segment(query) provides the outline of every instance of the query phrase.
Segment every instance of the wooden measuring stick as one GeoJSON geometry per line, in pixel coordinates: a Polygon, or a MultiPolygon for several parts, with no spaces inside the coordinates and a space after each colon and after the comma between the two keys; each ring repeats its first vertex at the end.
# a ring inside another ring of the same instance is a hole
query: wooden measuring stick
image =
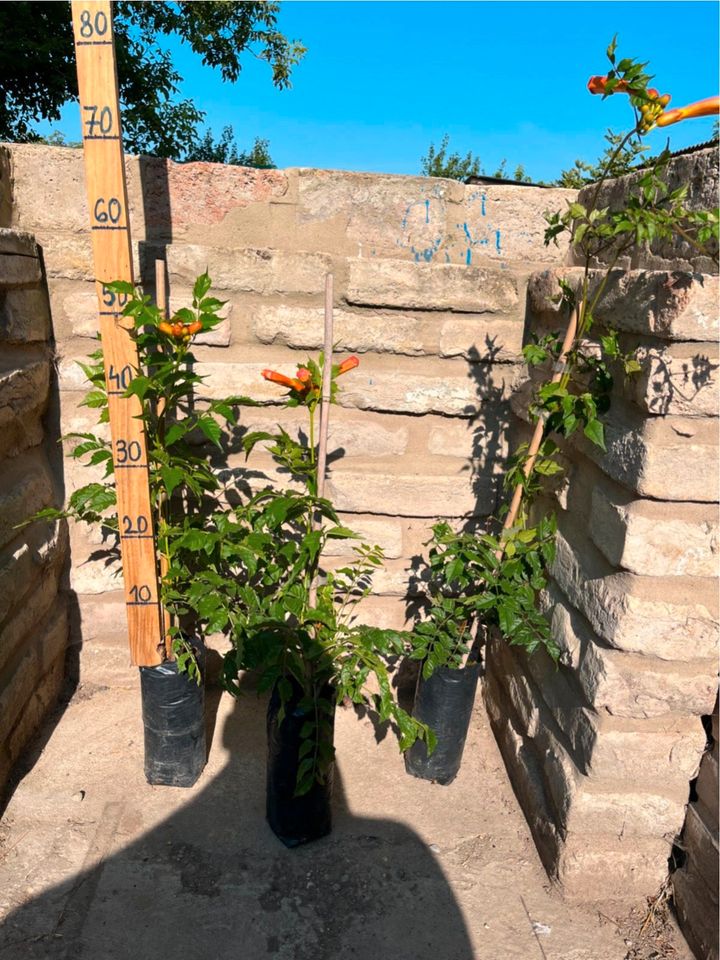
{"type": "Polygon", "coordinates": [[[71,0],[78,77],[87,193],[106,380],[131,661],[138,666],[155,666],[164,660],[164,643],[162,637],[152,510],[150,500],[147,448],[139,398],[124,394],[139,366],[136,345],[130,333],[133,320],[120,315],[127,297],[110,292],[104,284],[116,280],[133,281],[132,254],[126,184],[124,172],[115,53],[112,29],[111,3],[106,0],[71,0]]]}

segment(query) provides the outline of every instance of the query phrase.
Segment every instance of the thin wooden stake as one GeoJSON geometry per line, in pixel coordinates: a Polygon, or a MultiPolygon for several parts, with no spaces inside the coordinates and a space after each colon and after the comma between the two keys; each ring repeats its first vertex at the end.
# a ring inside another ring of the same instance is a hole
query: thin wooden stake
{"type": "Polygon", "coordinates": [[[332,376],[333,328],[333,274],[327,274],[325,285],[324,340],[323,354],[324,358],[320,414],[317,475],[318,497],[324,496],[327,453],[332,376]]]}
{"type": "MultiPolygon", "coordinates": [[[[332,381],[333,323],[333,274],[327,274],[325,285],[324,339],[323,350],[323,372],[321,390],[320,417],[318,445],[317,474],[317,497],[324,497],[327,461],[327,452],[332,381]]],[[[317,598],[317,578],[310,587],[310,606],[315,606],[317,598]]]]}
{"type": "Polygon", "coordinates": [[[114,280],[133,281],[131,237],[124,167],[111,3],[106,0],[74,0],[71,4],[81,113],[85,172],[108,403],[131,662],[149,667],[161,663],[165,656],[160,614],[153,517],[150,500],[147,446],[139,398],[125,393],[139,366],[136,344],[132,336],[133,320],[121,315],[126,296],[109,291],[105,285],[114,280]]]}

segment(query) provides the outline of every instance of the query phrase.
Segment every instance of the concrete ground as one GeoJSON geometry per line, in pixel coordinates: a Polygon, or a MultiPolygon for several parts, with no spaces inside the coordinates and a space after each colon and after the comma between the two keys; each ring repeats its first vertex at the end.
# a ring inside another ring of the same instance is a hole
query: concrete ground
{"type": "Polygon", "coordinates": [[[336,741],[338,761],[334,830],[329,837],[293,851],[283,848],[264,821],[265,703],[251,689],[238,703],[215,688],[208,688],[209,762],[197,786],[188,790],[147,786],[142,771],[142,732],[137,671],[128,667],[122,646],[111,653],[90,647],[83,652],[82,682],[48,725],[27,760],[25,774],[10,799],[0,829],[0,960],[237,960],[589,960],[692,956],[674,932],[666,933],[657,952],[644,952],[617,912],[566,905],[542,869],[525,822],[514,799],[479,696],[461,772],[453,785],[442,787],[408,777],[394,741],[389,736],[378,744],[372,724],[349,709],[338,710],[336,741]]]}

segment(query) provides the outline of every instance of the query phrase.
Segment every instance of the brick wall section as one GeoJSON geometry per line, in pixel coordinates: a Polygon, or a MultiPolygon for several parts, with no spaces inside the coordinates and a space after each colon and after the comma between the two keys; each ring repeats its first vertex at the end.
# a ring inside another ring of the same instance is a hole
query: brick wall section
{"type": "Polygon", "coordinates": [[[718,960],[718,790],[718,766],[720,733],[718,723],[718,705],[710,719],[710,744],[702,759],[695,787],[694,798],[688,806],[686,820],[679,843],[684,855],[682,866],[673,874],[674,899],[681,926],[697,957],[701,960],[718,960]]]}
{"type": "Polygon", "coordinates": [[[67,550],[65,526],[40,523],[17,529],[33,512],[57,502],[58,488],[49,464],[58,440],[46,418],[50,401],[52,377],[49,304],[37,246],[29,235],[0,228],[0,793],[12,766],[54,702],[61,685],[68,634],[67,597],[60,591],[60,581],[67,550]]]}
{"type": "MultiPolygon", "coordinates": [[[[617,386],[606,430],[607,454],[580,438],[564,445],[570,473],[554,494],[560,532],[552,580],[545,601],[564,660],[558,670],[542,654],[531,658],[495,642],[489,655],[486,702],[514,784],[548,870],[562,882],[569,897],[636,898],[656,892],[665,876],[670,848],[684,821],[689,781],[696,773],[706,738],[699,717],[710,712],[716,696],[718,531],[718,279],[648,251],[635,270],[616,271],[596,316],[598,329],[617,328],[625,349],[638,347],[643,373],[617,386]]],[[[559,273],[577,283],[578,271],[552,268],[530,277],[528,288],[528,326],[540,333],[562,326],[552,301],[559,273]]],[[[527,433],[527,384],[513,396],[516,435],[527,433]]],[[[607,192],[616,195],[622,185],[615,184],[607,192]]]]}

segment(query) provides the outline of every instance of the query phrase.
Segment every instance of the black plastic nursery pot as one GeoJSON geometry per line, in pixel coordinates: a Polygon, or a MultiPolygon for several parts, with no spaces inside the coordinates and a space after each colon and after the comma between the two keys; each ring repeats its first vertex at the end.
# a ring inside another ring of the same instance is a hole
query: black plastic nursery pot
{"type": "Polygon", "coordinates": [[[477,659],[471,659],[463,669],[437,668],[426,681],[419,675],[413,712],[413,717],[431,727],[437,738],[437,746],[429,757],[425,742],[418,740],[405,754],[406,771],[416,777],[446,785],[452,782],[459,771],[473,707],[480,671],[477,659]]]}
{"type": "MultiPolygon", "coordinates": [[[[189,787],[195,784],[206,764],[206,748],[204,706],[204,682],[199,684],[184,673],[179,673],[176,661],[168,661],[157,666],[139,668],[140,672],[145,754],[144,766],[147,782],[152,785],[189,787]]],[[[201,643],[193,641],[201,672],[204,678],[205,650],[201,643]]]]}
{"type": "MultiPolygon", "coordinates": [[[[268,743],[266,815],[269,826],[286,847],[293,848],[320,838],[330,833],[332,826],[331,806],[334,764],[328,769],[323,783],[315,782],[307,793],[295,797],[301,739],[301,730],[310,713],[299,706],[302,695],[300,688],[294,684],[294,693],[289,702],[282,722],[277,722],[281,702],[277,684],[273,689],[267,712],[267,737],[268,743]]],[[[321,692],[323,699],[334,700],[333,688],[326,685],[321,692]]],[[[334,723],[334,714],[326,739],[332,744],[334,723]]]]}

